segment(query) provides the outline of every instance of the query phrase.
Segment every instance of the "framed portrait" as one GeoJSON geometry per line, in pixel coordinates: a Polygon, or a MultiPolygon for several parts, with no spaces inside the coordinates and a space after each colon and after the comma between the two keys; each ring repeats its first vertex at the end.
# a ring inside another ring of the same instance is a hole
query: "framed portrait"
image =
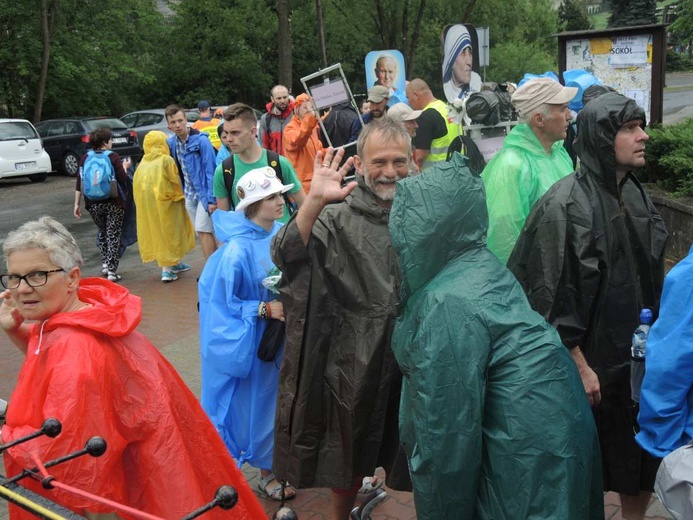
{"type": "Polygon", "coordinates": [[[404,58],[401,52],[397,50],[370,51],[365,58],[366,83],[369,89],[377,84],[384,86],[390,90],[390,99],[388,102],[388,107],[400,102],[409,103],[405,93],[406,83],[406,73],[405,69],[404,58]]]}
{"type": "Polygon", "coordinates": [[[479,45],[477,30],[470,24],[453,24],[445,27],[441,35],[443,57],[442,64],[443,86],[446,99],[450,104],[456,99],[467,97],[470,93],[480,91],[482,82],[480,74],[479,45]]]}

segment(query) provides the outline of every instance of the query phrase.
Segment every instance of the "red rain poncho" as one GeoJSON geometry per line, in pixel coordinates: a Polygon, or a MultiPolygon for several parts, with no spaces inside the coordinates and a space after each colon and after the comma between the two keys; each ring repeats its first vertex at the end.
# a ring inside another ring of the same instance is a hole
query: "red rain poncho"
{"type": "MultiPolygon", "coordinates": [[[[179,518],[210,501],[219,485],[230,484],[239,492],[239,502],[231,511],[214,509],[203,518],[250,519],[267,518],[196,399],[171,365],[145,337],[135,330],[141,319],[141,300],[122,287],[100,279],[81,280],[79,299],[93,306],[77,311],[57,314],[32,329],[26,357],[12,396],[2,437],[7,442],[39,429],[45,418],[55,417],[63,423],[62,433],[54,439],[42,437],[7,450],[5,460],[8,476],[18,475],[22,467],[35,467],[30,455],[35,452],[44,462],[81,449],[90,437],[98,435],[106,439],[109,449],[99,458],[83,456],[48,470],[58,481],[164,518],[179,518]]],[[[23,479],[22,484],[74,511],[109,512],[108,508],[62,491],[46,491],[32,479],[23,479]]],[[[12,520],[34,517],[13,506],[12,520]]]]}

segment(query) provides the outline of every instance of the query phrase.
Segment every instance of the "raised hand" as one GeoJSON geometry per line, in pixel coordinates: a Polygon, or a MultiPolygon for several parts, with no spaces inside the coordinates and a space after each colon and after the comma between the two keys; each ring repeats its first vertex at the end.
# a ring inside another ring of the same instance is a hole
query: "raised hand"
{"type": "Polygon", "coordinates": [[[346,186],[342,186],[343,181],[353,162],[353,158],[349,158],[341,168],[338,167],[344,154],[343,149],[339,149],[335,154],[334,148],[329,148],[324,152],[318,151],[315,159],[314,166],[313,177],[311,183],[311,187],[308,197],[320,202],[323,206],[329,203],[344,200],[358,184],[354,181],[350,182],[346,186]]]}
{"type": "Polygon", "coordinates": [[[10,290],[5,290],[0,293],[0,328],[7,332],[11,332],[15,331],[23,324],[24,320],[10,295],[10,290]]]}

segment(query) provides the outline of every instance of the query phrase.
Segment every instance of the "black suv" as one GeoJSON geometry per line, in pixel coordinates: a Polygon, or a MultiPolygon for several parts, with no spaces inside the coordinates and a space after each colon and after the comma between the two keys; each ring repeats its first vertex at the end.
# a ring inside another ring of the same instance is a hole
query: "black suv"
{"type": "Polygon", "coordinates": [[[122,157],[131,156],[134,162],[139,162],[144,153],[138,142],[137,134],[117,118],[95,117],[75,118],[58,119],[43,121],[37,124],[36,128],[42,140],[44,148],[50,156],[53,169],[62,171],[70,176],[78,175],[79,161],[89,148],[89,133],[98,127],[110,127],[113,132],[113,141],[112,150],[122,157]]]}

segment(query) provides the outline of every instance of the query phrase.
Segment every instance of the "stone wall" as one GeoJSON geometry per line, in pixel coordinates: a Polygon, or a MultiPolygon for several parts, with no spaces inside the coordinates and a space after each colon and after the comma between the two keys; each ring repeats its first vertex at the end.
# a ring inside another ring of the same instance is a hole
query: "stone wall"
{"type": "Polygon", "coordinates": [[[665,222],[669,235],[669,239],[666,251],[666,255],[669,259],[677,261],[687,256],[693,242],[693,200],[691,197],[679,198],[674,198],[662,191],[652,187],[648,186],[647,190],[651,198],[665,222]]]}

